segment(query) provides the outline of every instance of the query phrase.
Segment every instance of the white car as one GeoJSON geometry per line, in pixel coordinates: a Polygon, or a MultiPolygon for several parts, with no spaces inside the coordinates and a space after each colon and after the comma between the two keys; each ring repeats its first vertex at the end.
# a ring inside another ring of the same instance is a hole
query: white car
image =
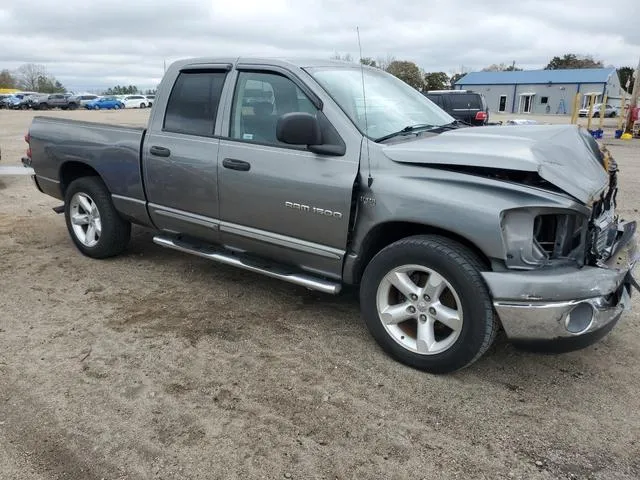
{"type": "Polygon", "coordinates": [[[150,102],[145,96],[141,95],[130,95],[123,97],[121,101],[122,101],[126,108],[146,108],[150,106],[150,102]]]}
{"type": "MultiPolygon", "coordinates": [[[[604,115],[606,117],[615,117],[617,114],[616,108],[612,106],[607,104],[605,108],[604,115]]],[[[600,110],[602,106],[601,102],[593,105],[593,109],[592,116],[595,117],[600,117],[600,110]]],[[[588,116],[589,110],[588,106],[579,110],[579,116],[584,117],[588,116]]]]}

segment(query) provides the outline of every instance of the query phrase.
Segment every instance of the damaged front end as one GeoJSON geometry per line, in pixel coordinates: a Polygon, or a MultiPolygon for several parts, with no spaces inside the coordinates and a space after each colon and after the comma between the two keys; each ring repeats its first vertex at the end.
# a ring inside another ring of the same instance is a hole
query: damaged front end
{"type": "Polygon", "coordinates": [[[631,288],[639,288],[631,273],[639,257],[635,240],[636,222],[623,221],[616,212],[616,202],[618,191],[618,166],[605,147],[601,151],[603,167],[608,173],[608,185],[580,211],[543,208],[514,209],[504,212],[501,223],[506,253],[506,272],[493,271],[483,274],[494,297],[494,305],[507,335],[513,341],[536,349],[567,351],[584,347],[600,339],[612,329],[624,311],[630,308],[631,288]]]}
{"type": "Polygon", "coordinates": [[[504,211],[501,218],[501,226],[505,249],[505,266],[510,269],[529,270],[548,267],[573,266],[580,267],[585,265],[602,266],[613,254],[614,246],[618,244],[624,232],[624,224],[616,213],[616,202],[618,191],[618,165],[604,146],[601,153],[603,166],[608,172],[608,185],[582,210],[570,210],[545,207],[533,208],[520,208],[504,211]]]}

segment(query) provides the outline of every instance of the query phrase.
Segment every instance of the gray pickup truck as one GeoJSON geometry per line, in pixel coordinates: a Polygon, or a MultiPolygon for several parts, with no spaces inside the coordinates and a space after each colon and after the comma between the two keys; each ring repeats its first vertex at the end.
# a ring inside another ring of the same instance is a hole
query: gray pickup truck
{"type": "Polygon", "coordinates": [[[636,256],[635,222],[625,222],[616,215],[617,165],[586,131],[574,125],[468,127],[459,123],[416,90],[381,70],[338,62],[237,58],[200,58],[175,62],[165,73],[146,129],[36,116],[26,137],[30,148],[22,163],[33,168],[39,191],[65,201],[56,211],[64,212],[70,236],[81,253],[94,258],[112,257],[126,249],[132,223],[155,229],[159,245],[267,275],[330,294],[338,294],[344,286],[359,286],[361,310],[369,331],[383,349],[402,363],[434,373],[446,373],[468,366],[486,352],[501,327],[510,340],[530,348],[563,351],[584,347],[608,334],[629,304],[636,256]]]}

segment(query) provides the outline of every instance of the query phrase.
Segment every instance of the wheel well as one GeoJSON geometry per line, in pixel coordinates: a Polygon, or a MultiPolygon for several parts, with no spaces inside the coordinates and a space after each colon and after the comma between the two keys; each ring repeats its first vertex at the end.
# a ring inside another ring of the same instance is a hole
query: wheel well
{"type": "Polygon", "coordinates": [[[374,256],[385,247],[403,238],[415,235],[422,235],[429,234],[438,235],[452,239],[465,246],[475,253],[485,266],[489,268],[491,264],[489,259],[475,244],[464,237],[450,231],[427,225],[418,224],[409,222],[389,222],[374,227],[367,235],[362,244],[362,252],[354,273],[354,283],[359,283],[365,268],[374,256]]]}
{"type": "Polygon", "coordinates": [[[70,183],[79,178],[89,176],[100,176],[97,171],[90,166],[84,163],[71,161],[63,164],[60,170],[60,180],[61,184],[60,186],[63,198],[70,183]]]}

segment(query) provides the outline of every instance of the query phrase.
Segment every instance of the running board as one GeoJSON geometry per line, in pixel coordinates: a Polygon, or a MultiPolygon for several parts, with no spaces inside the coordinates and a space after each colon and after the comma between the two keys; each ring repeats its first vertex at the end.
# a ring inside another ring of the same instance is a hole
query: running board
{"type": "Polygon", "coordinates": [[[249,259],[239,257],[222,250],[211,247],[197,246],[178,239],[174,237],[162,236],[154,236],[153,241],[160,246],[195,255],[211,260],[261,274],[325,293],[337,295],[341,290],[341,284],[309,275],[304,273],[296,273],[289,271],[283,266],[261,266],[249,259]]]}

